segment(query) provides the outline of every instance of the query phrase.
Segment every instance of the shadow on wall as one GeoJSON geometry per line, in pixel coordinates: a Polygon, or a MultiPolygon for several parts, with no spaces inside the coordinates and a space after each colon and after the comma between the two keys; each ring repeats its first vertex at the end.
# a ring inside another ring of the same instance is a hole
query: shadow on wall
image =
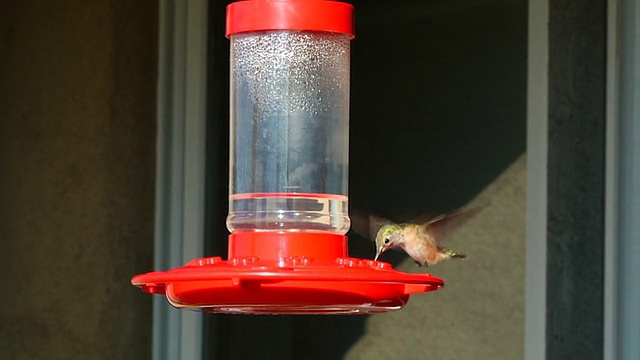
{"type": "MultiPolygon", "coordinates": [[[[457,1],[453,2],[419,1],[399,3],[370,1],[356,2],[357,36],[353,42],[350,155],[350,206],[392,218],[427,212],[447,211],[464,205],[484,189],[525,151],[526,121],[527,1],[457,1]]],[[[293,358],[322,359],[341,358],[364,333],[367,317],[336,316],[310,317],[293,318],[293,358]]],[[[370,241],[350,233],[350,256],[372,259],[375,249],[370,241]]],[[[391,251],[383,257],[396,267],[406,257],[403,253],[391,251]]]]}

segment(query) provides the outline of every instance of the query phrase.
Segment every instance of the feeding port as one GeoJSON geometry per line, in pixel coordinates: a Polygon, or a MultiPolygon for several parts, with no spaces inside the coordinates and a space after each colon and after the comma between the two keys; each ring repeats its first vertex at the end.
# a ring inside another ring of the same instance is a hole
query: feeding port
{"type": "Polygon", "coordinates": [[[342,2],[311,0],[285,1],[250,0],[233,3],[227,7],[227,36],[231,40],[230,68],[230,171],[228,228],[230,232],[228,260],[215,257],[194,260],[182,267],[164,272],[152,272],[134,277],[131,282],[149,293],[164,294],[174,307],[214,312],[253,314],[348,314],[379,313],[402,308],[412,294],[436,290],[444,285],[442,280],[427,274],[409,274],[393,270],[389,263],[348,257],[347,233],[350,225],[348,213],[348,178],[350,42],[353,38],[353,6],[342,2]]]}

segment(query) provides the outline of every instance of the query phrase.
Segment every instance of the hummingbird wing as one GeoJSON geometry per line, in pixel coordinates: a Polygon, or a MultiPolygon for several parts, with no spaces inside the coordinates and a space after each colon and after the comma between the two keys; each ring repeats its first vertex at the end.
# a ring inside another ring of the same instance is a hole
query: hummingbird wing
{"type": "Polygon", "coordinates": [[[429,222],[437,217],[442,216],[442,214],[438,214],[437,212],[430,212],[426,213],[423,213],[416,217],[409,218],[412,219],[407,223],[420,224],[424,224],[429,223],[429,222]]]}
{"type": "Polygon", "coordinates": [[[429,233],[429,235],[439,243],[443,240],[454,230],[460,227],[465,222],[477,215],[483,208],[479,207],[473,207],[475,208],[460,209],[450,213],[445,213],[432,218],[423,225],[424,230],[429,233]]]}
{"type": "Polygon", "coordinates": [[[385,218],[370,214],[354,209],[350,209],[349,215],[351,220],[351,228],[356,234],[374,241],[378,231],[381,227],[385,225],[394,224],[394,222],[385,218]]]}

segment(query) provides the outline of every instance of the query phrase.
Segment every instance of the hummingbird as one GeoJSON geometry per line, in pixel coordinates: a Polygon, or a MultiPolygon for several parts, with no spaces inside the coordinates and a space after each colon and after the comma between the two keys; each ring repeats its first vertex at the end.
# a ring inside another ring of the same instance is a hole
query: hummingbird
{"type": "Polygon", "coordinates": [[[373,215],[365,216],[361,213],[356,211],[352,212],[352,229],[361,235],[368,230],[368,236],[375,241],[376,253],[374,260],[378,259],[380,255],[390,249],[398,247],[402,249],[415,260],[416,264],[421,267],[431,266],[448,259],[467,259],[466,255],[455,250],[442,246],[441,242],[445,239],[449,232],[457,228],[463,223],[477,214],[482,209],[478,208],[470,208],[468,209],[460,209],[453,212],[427,217],[426,221],[418,219],[407,223],[395,223],[389,220],[373,215]]]}

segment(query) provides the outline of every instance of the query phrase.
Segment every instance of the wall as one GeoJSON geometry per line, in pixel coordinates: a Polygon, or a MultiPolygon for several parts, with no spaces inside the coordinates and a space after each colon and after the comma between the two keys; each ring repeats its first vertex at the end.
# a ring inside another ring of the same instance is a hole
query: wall
{"type": "MultiPolygon", "coordinates": [[[[400,354],[405,359],[522,359],[524,349],[524,298],[525,212],[526,162],[523,154],[471,202],[472,206],[484,206],[482,211],[448,238],[446,244],[468,254],[469,260],[462,262],[451,261],[426,270],[417,268],[411,259],[404,259],[397,265],[400,270],[411,273],[428,272],[445,280],[446,284],[444,288],[436,292],[412,296],[406,308],[401,311],[370,317],[366,323],[364,334],[347,352],[345,359],[389,359],[400,354]]],[[[387,255],[387,260],[394,258],[387,255]]]]}
{"type": "Polygon", "coordinates": [[[3,2],[0,8],[0,181],[0,273],[4,274],[0,288],[0,359],[149,359],[151,345],[151,298],[129,284],[130,276],[152,269],[155,160],[155,115],[158,9],[155,1],[76,1],[54,2],[30,0],[19,2],[3,2]]]}

